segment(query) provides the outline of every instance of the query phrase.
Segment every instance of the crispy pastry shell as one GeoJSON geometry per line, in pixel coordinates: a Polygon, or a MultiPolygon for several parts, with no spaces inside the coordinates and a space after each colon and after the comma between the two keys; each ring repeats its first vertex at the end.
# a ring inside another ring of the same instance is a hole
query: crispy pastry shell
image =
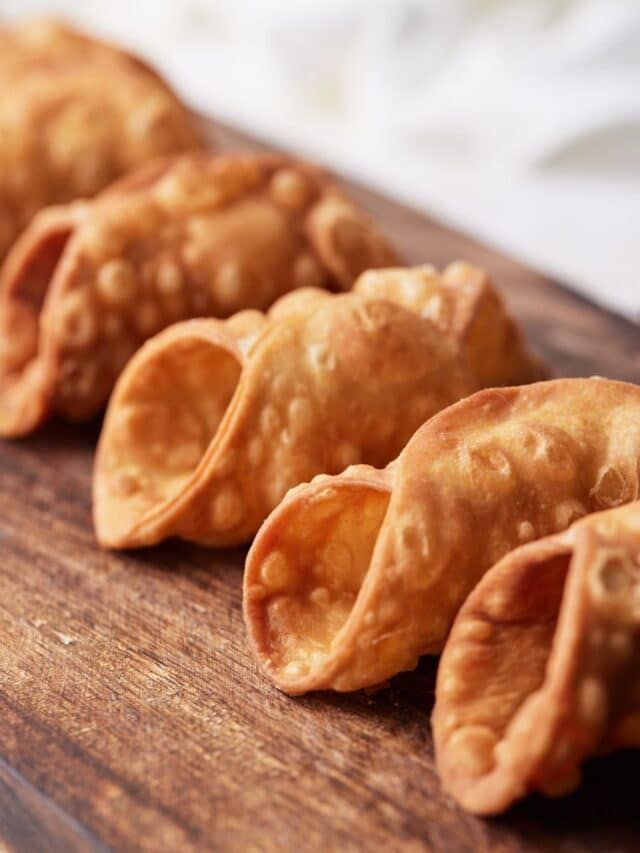
{"type": "MultiPolygon", "coordinates": [[[[338,472],[356,461],[384,465],[395,456],[418,425],[445,406],[475,389],[477,383],[460,352],[460,334],[444,318],[442,327],[391,300],[391,287],[385,298],[370,294],[377,277],[367,272],[351,295],[335,296],[313,288],[295,291],[274,305],[267,318],[258,312],[242,312],[225,323],[208,321],[179,324],[152,340],[134,357],[122,375],[110,404],[98,451],[95,478],[95,522],[100,543],[113,547],[149,545],[173,534],[218,546],[248,540],[289,488],[321,472],[338,472]]],[[[523,377],[535,378],[540,368],[520,343],[511,351],[513,368],[523,377]]],[[[445,272],[446,285],[430,273],[417,269],[416,280],[430,297],[437,288],[449,295],[455,291],[445,272]]],[[[483,305],[489,284],[483,278],[479,288],[458,288],[458,300],[483,305]]],[[[499,302],[494,302],[494,329],[513,325],[499,302]]],[[[457,275],[478,278],[475,268],[457,264],[457,275]]]]}
{"type": "Polygon", "coordinates": [[[35,21],[0,31],[0,232],[0,261],[36,212],[46,206],[93,195],[122,174],[157,156],[164,156],[200,146],[205,142],[195,120],[165,83],[151,68],[123,51],[87,37],[63,25],[46,21],[35,21]]]}
{"type": "Polygon", "coordinates": [[[362,268],[387,264],[396,258],[389,246],[361,212],[319,170],[278,155],[217,155],[200,152],[154,162],[113,185],[95,200],[43,211],[16,243],[0,274],[0,436],[28,434],[53,411],[73,421],[89,418],[103,407],[124,364],[143,341],[173,322],[196,316],[227,316],[243,308],[266,308],[280,295],[298,286],[350,287],[362,268]]]}
{"type": "Polygon", "coordinates": [[[574,524],[569,530],[515,549],[489,571],[467,599],[452,628],[439,668],[433,724],[438,766],[446,789],[467,809],[478,814],[498,814],[531,790],[557,797],[579,786],[581,764],[591,755],[640,745],[640,501],[591,516],[574,524]]]}
{"type": "Polygon", "coordinates": [[[343,691],[379,684],[400,671],[413,668],[421,654],[440,652],[458,608],[479,579],[495,562],[519,544],[566,528],[577,516],[637,499],[640,452],[640,387],[596,378],[555,380],[522,387],[481,391],[436,415],[418,430],[395,462],[381,472],[359,465],[336,477],[320,477],[291,491],[261,528],[248,555],[244,583],[244,607],[249,636],[261,665],[280,688],[291,694],[327,688],[343,691]]]}
{"type": "Polygon", "coordinates": [[[369,296],[389,299],[432,321],[452,340],[475,379],[476,390],[487,387],[526,384],[549,377],[547,368],[528,351],[519,327],[508,314],[498,292],[483,269],[458,261],[448,265],[440,275],[432,265],[371,270],[361,275],[354,287],[356,291],[369,296]]]}

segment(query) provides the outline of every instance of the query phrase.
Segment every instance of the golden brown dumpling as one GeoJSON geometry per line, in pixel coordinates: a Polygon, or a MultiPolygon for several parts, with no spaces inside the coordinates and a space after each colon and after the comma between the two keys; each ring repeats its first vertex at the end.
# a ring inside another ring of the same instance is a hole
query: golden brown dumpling
{"type": "Polygon", "coordinates": [[[114,548],[146,545],[175,535],[213,545],[238,543],[248,539],[289,488],[319,472],[334,473],[357,461],[383,465],[397,454],[416,427],[438,410],[478,387],[480,376],[485,380],[493,349],[503,352],[505,339],[512,343],[506,365],[495,365],[494,380],[517,376],[523,381],[539,378],[540,366],[527,351],[485,276],[472,266],[457,264],[440,276],[422,269],[387,275],[384,296],[378,295],[378,274],[369,272],[360,278],[351,294],[338,296],[307,288],[293,292],[275,304],[267,315],[244,311],[224,323],[208,320],[178,324],[148,343],[128,364],[112,397],[99,446],[95,477],[95,520],[99,541],[114,548]],[[475,359],[473,322],[452,322],[458,314],[483,317],[484,358],[475,359]],[[460,309],[438,317],[439,326],[425,314],[436,295],[460,309]],[[411,279],[414,302],[406,307],[406,279],[411,279]]]}
{"type": "Polygon", "coordinates": [[[88,418],[102,409],[124,364],[143,341],[171,323],[196,316],[225,317],[243,308],[264,309],[286,291],[302,286],[349,288],[362,269],[394,262],[394,251],[360,210],[320,170],[279,155],[218,155],[203,151],[157,161],[122,179],[93,200],[42,211],[16,243],[0,274],[0,435],[24,435],[54,412],[74,421],[88,418]]]}
{"type": "Polygon", "coordinates": [[[0,261],[36,212],[49,204],[66,202],[79,197],[91,196],[115,179],[152,158],[198,147],[206,142],[194,118],[167,85],[151,68],[123,51],[83,35],[59,23],[37,20],[0,31],[0,230],[0,261]]]}
{"type": "Polygon", "coordinates": [[[343,691],[379,684],[400,671],[414,668],[421,654],[441,652],[454,617],[470,591],[493,564],[519,544],[566,528],[576,517],[634,500],[639,496],[640,454],[640,386],[594,378],[553,380],[520,387],[480,391],[436,415],[415,433],[396,461],[382,471],[358,465],[338,476],[322,477],[291,491],[264,523],[248,555],[244,583],[244,605],[249,634],[261,665],[278,686],[291,693],[330,688],[343,691]]]}
{"type": "Polygon", "coordinates": [[[536,791],[555,797],[577,788],[583,762],[592,755],[640,745],[640,501],[586,517],[562,533],[536,541],[512,551],[486,574],[465,602],[452,629],[439,667],[433,725],[438,767],[446,789],[467,809],[478,814],[498,814],[529,792],[536,791]]]}

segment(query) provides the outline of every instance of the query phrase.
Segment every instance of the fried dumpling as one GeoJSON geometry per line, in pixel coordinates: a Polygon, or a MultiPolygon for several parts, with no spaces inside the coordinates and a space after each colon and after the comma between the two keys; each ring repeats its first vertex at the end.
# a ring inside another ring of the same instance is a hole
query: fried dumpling
{"type": "MultiPolygon", "coordinates": [[[[478,387],[464,329],[443,316],[440,327],[419,311],[404,306],[404,285],[388,289],[385,298],[370,293],[376,275],[368,272],[357,284],[353,293],[338,296],[314,289],[296,290],[275,304],[268,315],[243,311],[224,323],[209,320],[178,324],[148,343],[128,364],[111,399],[100,442],[95,475],[95,520],[99,542],[115,548],[151,544],[171,535],[218,546],[248,540],[288,489],[320,472],[335,473],[356,462],[384,465],[397,454],[414,430],[434,413],[478,387]]],[[[516,335],[504,331],[514,326],[499,300],[490,300],[495,335],[486,335],[485,348],[502,347],[505,336],[511,336],[510,375],[517,373],[522,380],[537,378],[541,368],[516,335]]],[[[483,313],[490,285],[473,267],[458,264],[456,276],[480,286],[458,289],[456,297],[468,307],[477,304],[483,313]]],[[[453,271],[442,278],[418,269],[414,273],[416,289],[423,288],[425,305],[438,288],[451,299],[453,271]]],[[[499,366],[495,378],[503,378],[505,367],[499,366]]]]}
{"type": "Polygon", "coordinates": [[[352,690],[379,684],[400,671],[414,668],[421,654],[440,652],[457,611],[483,574],[499,559],[519,544],[565,529],[573,520],[590,512],[634,500],[639,497],[640,449],[640,386],[594,378],[553,380],[520,387],[480,391],[438,414],[418,430],[397,459],[383,471],[357,465],[338,476],[318,478],[291,491],[262,526],[247,557],[244,585],[244,610],[250,638],[263,670],[287,693],[300,693],[314,689],[352,690]]]}
{"type": "Polygon", "coordinates": [[[70,420],[83,420],[101,411],[124,364],[144,340],[176,321],[199,316],[226,317],[244,308],[264,309],[285,292],[301,286],[349,288],[361,270],[395,261],[393,250],[361,211],[320,170],[279,155],[218,155],[203,151],[154,162],[117,182],[92,201],[43,210],[16,243],[0,274],[0,435],[11,436],[28,434],[54,412],[70,420]]]}
{"type": "MultiPolygon", "coordinates": [[[[640,501],[625,506],[588,516],[562,532],[515,549],[489,570],[464,603],[449,636],[439,668],[433,724],[437,763],[445,787],[466,809],[479,814],[497,814],[531,791],[559,797],[580,785],[581,765],[591,756],[629,747],[640,747],[640,501]]],[[[601,493],[610,498],[621,494],[618,474],[608,473],[601,493]]]]}
{"type": "Polygon", "coordinates": [[[156,72],[132,55],[52,21],[42,19],[0,30],[0,232],[0,261],[19,233],[42,207],[91,196],[123,174],[153,158],[203,146],[206,140],[195,119],[156,72]]]}

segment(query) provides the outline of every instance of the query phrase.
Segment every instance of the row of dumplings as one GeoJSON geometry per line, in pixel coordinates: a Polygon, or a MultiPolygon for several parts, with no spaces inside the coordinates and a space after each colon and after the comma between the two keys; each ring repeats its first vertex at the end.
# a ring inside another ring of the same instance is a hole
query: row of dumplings
{"type": "Polygon", "coordinates": [[[13,93],[0,110],[0,130],[9,141],[0,153],[0,252],[6,254],[0,275],[0,435],[19,438],[42,426],[52,414],[80,422],[108,407],[94,465],[94,516],[98,542],[109,548],[143,547],[175,536],[217,547],[252,541],[244,577],[244,609],[250,641],[265,675],[291,695],[324,688],[345,691],[375,686],[416,665],[420,654],[441,654],[433,722],[438,765],[446,788],[470,811],[496,814],[532,789],[555,795],[575,788],[586,756],[640,743],[640,458],[640,387],[601,379],[549,380],[484,272],[460,261],[439,273],[431,267],[404,268],[388,241],[343,190],[317,168],[279,155],[217,154],[205,149],[196,122],[152,70],[119,51],[49,22],[0,33],[0,68],[13,93]]]}

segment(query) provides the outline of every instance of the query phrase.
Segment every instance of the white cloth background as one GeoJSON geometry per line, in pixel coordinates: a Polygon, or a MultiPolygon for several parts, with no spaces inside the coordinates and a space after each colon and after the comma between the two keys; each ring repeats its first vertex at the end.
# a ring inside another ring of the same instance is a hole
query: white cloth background
{"type": "Polygon", "coordinates": [[[1,16],[56,13],[146,53],[195,106],[346,171],[442,217],[506,251],[566,280],[574,287],[635,319],[640,319],[640,7],[638,0],[312,0],[51,0],[0,0],[1,16]]]}

